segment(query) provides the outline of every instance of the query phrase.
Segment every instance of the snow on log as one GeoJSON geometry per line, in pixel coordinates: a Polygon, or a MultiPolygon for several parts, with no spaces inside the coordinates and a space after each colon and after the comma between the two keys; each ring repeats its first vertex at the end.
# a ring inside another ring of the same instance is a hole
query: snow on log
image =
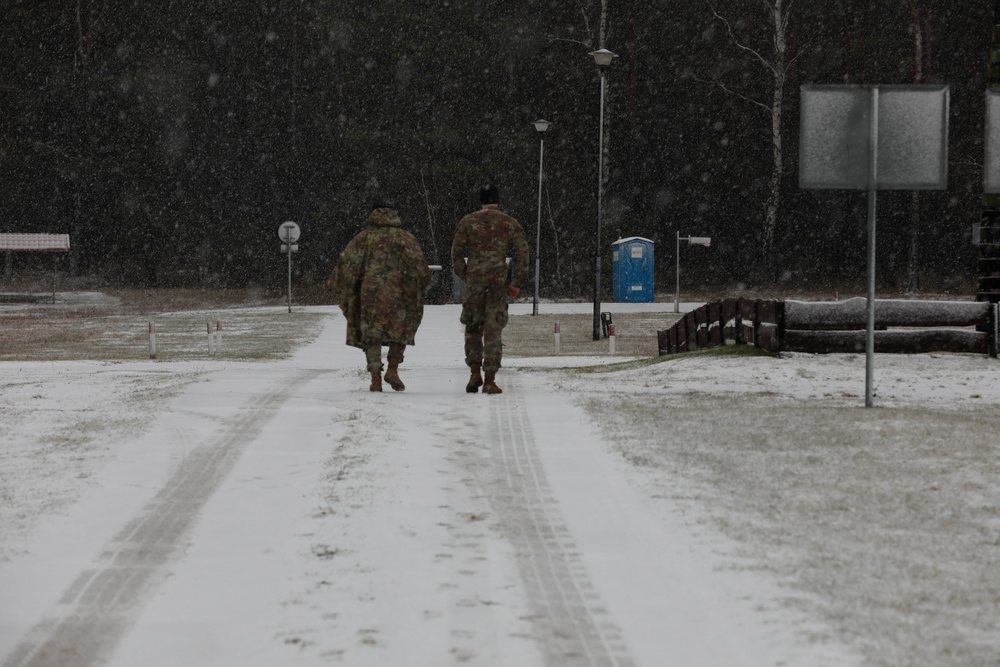
{"type": "MultiPolygon", "coordinates": [[[[938,329],[918,331],[874,331],[874,352],[914,354],[933,352],[973,353],[985,354],[989,352],[990,341],[988,333],[963,330],[938,329]]],[[[830,353],[838,352],[851,353],[865,352],[865,331],[810,331],[785,329],[783,350],[791,352],[830,353]]]]}
{"type": "MultiPolygon", "coordinates": [[[[875,323],[877,328],[892,327],[964,327],[988,323],[988,303],[981,302],[892,300],[875,300],[875,323]]],[[[845,301],[823,302],[785,301],[785,327],[795,330],[834,330],[865,329],[867,325],[867,298],[857,297],[845,301]]]]}

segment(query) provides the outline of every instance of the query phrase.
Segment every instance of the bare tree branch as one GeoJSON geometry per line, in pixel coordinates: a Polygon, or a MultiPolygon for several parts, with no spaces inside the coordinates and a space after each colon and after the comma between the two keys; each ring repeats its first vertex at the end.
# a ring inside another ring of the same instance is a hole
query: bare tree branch
{"type": "Polygon", "coordinates": [[[425,174],[426,164],[420,167],[420,179],[421,193],[424,200],[431,240],[432,254],[435,263],[439,263],[439,255],[435,232],[435,219],[430,199],[430,192],[426,183],[425,174]]]}
{"type": "Polygon", "coordinates": [[[695,75],[691,75],[691,78],[698,82],[715,86],[727,93],[761,108],[765,110],[770,115],[772,111],[771,107],[750,97],[737,92],[731,89],[721,82],[717,80],[711,80],[703,79],[695,75]]]}
{"type": "Polygon", "coordinates": [[[587,9],[583,0],[578,0],[578,4],[580,11],[584,24],[585,34],[589,36],[592,35],[590,25],[589,18],[587,13],[587,9]]]}
{"type": "Polygon", "coordinates": [[[551,38],[548,43],[557,42],[566,42],[570,43],[577,44],[590,48],[591,45],[581,41],[577,40],[570,39],[564,38],[551,38]]]}
{"type": "MultiPolygon", "coordinates": [[[[715,7],[710,0],[705,0],[711,11],[715,19],[721,22],[725,27],[732,43],[738,48],[752,55],[759,63],[772,72],[776,76],[777,72],[770,61],[769,61],[756,50],[746,45],[739,41],[734,32],[731,24],[728,19],[718,13],[715,7]]],[[[763,2],[767,0],[760,0],[763,2]]]]}
{"type": "Polygon", "coordinates": [[[601,10],[599,30],[598,41],[598,48],[601,49],[605,48],[607,35],[608,11],[608,0],[601,0],[601,10]]]}

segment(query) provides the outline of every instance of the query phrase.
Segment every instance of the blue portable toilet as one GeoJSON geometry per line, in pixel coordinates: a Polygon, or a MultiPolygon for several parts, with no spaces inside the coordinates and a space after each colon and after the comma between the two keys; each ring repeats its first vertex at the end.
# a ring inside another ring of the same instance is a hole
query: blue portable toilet
{"type": "Polygon", "coordinates": [[[617,302],[654,302],[654,268],[653,241],[640,237],[628,237],[612,243],[613,272],[613,299],[617,302]]]}

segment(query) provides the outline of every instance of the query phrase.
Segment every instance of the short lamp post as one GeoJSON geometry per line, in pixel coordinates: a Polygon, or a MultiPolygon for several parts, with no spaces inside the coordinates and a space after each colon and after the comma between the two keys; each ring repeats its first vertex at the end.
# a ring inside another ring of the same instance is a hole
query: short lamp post
{"type": "Polygon", "coordinates": [[[711,243],[711,237],[680,237],[678,230],[677,234],[676,255],[676,289],[675,296],[674,313],[679,313],[680,273],[680,245],[681,241],[687,241],[689,245],[699,245],[709,247],[711,243]]]}
{"type": "Polygon", "coordinates": [[[540,241],[540,233],[542,217],[542,196],[543,174],[544,146],[544,139],[545,133],[552,124],[548,121],[540,119],[533,122],[533,125],[539,134],[540,140],[538,183],[538,213],[536,229],[535,263],[534,280],[534,294],[532,315],[538,315],[539,309],[540,241]]]}
{"type": "Polygon", "coordinates": [[[589,53],[594,59],[599,68],[600,74],[600,97],[598,169],[598,199],[595,258],[594,312],[593,317],[593,341],[601,341],[602,334],[600,318],[601,250],[601,216],[603,181],[604,123],[605,85],[605,70],[618,55],[604,48],[589,53]]]}

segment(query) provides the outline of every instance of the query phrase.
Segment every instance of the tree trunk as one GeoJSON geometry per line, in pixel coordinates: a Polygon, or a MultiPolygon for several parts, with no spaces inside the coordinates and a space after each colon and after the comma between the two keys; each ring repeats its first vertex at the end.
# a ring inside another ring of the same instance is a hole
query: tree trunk
{"type": "Polygon", "coordinates": [[[561,260],[559,240],[559,233],[552,210],[550,196],[547,180],[544,180],[546,205],[548,212],[548,217],[553,233],[553,250],[555,258],[555,282],[558,286],[562,284],[562,275],[561,260]]]}
{"type": "Polygon", "coordinates": [[[774,27],[774,58],[772,69],[774,78],[771,108],[771,128],[773,161],[769,195],[765,208],[763,247],[765,261],[771,264],[780,202],[783,161],[782,124],[784,89],[786,78],[786,58],[787,44],[786,40],[787,18],[783,6],[783,0],[773,0],[773,5],[769,7],[774,27]]]}
{"type": "MultiPolygon", "coordinates": [[[[875,300],[875,322],[877,327],[970,327],[987,323],[990,317],[986,303],[968,301],[875,300]]],[[[814,330],[829,330],[864,329],[867,324],[867,302],[865,298],[857,297],[843,301],[829,302],[810,302],[791,300],[785,301],[784,319],[787,329],[814,330]]]]}
{"type": "MultiPolygon", "coordinates": [[[[914,191],[911,195],[909,238],[905,287],[905,291],[910,293],[919,291],[919,266],[918,262],[919,250],[920,214],[920,197],[918,192],[914,191]]],[[[914,83],[921,84],[924,80],[924,32],[922,28],[920,11],[917,0],[909,0],[912,18],[912,30],[914,41],[914,83]]]]}
{"type": "MultiPolygon", "coordinates": [[[[788,53],[787,35],[789,17],[794,0],[761,0],[771,24],[772,32],[771,46],[773,53],[769,58],[764,56],[761,51],[739,41],[733,31],[733,26],[727,18],[718,13],[712,0],[706,0],[715,18],[724,24],[734,45],[765,68],[772,78],[772,89],[770,105],[756,100],[749,100],[753,104],[766,110],[769,114],[772,155],[771,172],[761,231],[761,252],[764,274],[773,279],[777,264],[774,255],[774,245],[781,205],[781,189],[784,167],[784,158],[782,133],[784,98],[784,89],[787,81],[788,53]]],[[[728,92],[728,88],[721,86],[728,92]]]]}
{"type": "MultiPolygon", "coordinates": [[[[934,352],[969,353],[988,354],[990,342],[988,334],[981,332],[943,329],[918,331],[874,331],[874,351],[880,353],[920,354],[934,352]]],[[[866,348],[865,331],[802,331],[786,329],[784,333],[784,351],[814,353],[863,353],[866,348]]]]}
{"type": "Polygon", "coordinates": [[[432,208],[429,189],[427,185],[425,175],[426,165],[421,167],[420,172],[420,184],[421,194],[424,201],[431,244],[430,253],[432,263],[437,264],[441,263],[435,231],[436,222],[432,208]]]}

